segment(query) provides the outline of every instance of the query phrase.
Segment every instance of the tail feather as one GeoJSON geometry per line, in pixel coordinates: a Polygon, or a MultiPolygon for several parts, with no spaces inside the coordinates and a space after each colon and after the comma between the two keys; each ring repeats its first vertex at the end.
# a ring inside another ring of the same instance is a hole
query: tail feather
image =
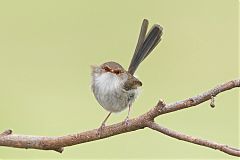
{"type": "Polygon", "coordinates": [[[147,31],[148,25],[149,23],[147,19],[144,19],[142,23],[142,24],[138,40],[134,54],[131,61],[131,65],[133,62],[133,60],[135,60],[137,55],[138,55],[139,50],[141,49],[145,39],[147,31]]]}
{"type": "Polygon", "coordinates": [[[148,21],[145,19],[144,18],[142,25],[138,41],[136,49],[131,61],[130,65],[128,69],[128,72],[133,75],[135,72],[140,63],[146,58],[157,45],[160,41],[161,40],[162,30],[163,30],[161,26],[156,24],[152,27],[146,36],[147,27],[148,25],[148,21]]]}

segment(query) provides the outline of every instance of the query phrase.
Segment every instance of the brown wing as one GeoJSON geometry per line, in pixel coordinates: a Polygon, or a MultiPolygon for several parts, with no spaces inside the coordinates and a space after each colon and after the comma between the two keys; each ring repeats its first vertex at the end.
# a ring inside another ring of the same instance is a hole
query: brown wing
{"type": "Polygon", "coordinates": [[[124,83],[124,87],[123,88],[128,91],[128,90],[135,89],[140,86],[142,86],[142,82],[140,81],[136,78],[130,74],[128,72],[129,76],[128,74],[128,80],[124,83]]]}

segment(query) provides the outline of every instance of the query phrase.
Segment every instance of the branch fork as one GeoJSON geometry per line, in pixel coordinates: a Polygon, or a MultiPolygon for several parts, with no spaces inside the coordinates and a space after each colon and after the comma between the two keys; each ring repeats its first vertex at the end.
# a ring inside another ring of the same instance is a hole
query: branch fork
{"type": "Polygon", "coordinates": [[[98,134],[98,129],[95,129],[79,133],[62,136],[37,136],[14,134],[13,135],[12,130],[7,130],[1,133],[0,134],[0,146],[19,148],[31,149],[48,150],[53,150],[57,152],[62,153],[65,147],[93,141],[110,137],[116,135],[134,131],[145,128],[151,129],[176,139],[218,150],[230,155],[240,157],[240,150],[236,148],[210,141],[187,135],[164,127],[154,122],[154,119],[159,116],[167,113],[196,106],[206,101],[210,100],[210,106],[215,107],[215,97],[219,94],[226,91],[240,86],[240,79],[236,79],[217,86],[210,90],[196,96],[189,98],[185,100],[174,102],[176,103],[167,104],[162,100],[159,101],[156,106],[147,112],[135,118],[129,120],[129,124],[127,125],[124,123],[117,123],[112,125],[106,126],[102,129],[100,137],[98,134]]]}

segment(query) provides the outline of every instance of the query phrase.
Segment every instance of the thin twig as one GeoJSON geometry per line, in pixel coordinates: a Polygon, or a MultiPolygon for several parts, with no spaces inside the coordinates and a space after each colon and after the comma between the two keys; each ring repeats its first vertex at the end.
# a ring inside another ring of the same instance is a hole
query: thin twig
{"type": "Polygon", "coordinates": [[[215,101],[214,96],[211,96],[211,100],[210,105],[213,109],[215,106],[215,101]]]}
{"type": "Polygon", "coordinates": [[[219,144],[215,142],[210,142],[212,141],[205,140],[191,136],[183,134],[184,133],[177,132],[173,130],[166,128],[155,123],[150,121],[149,123],[148,121],[148,127],[151,129],[155,130],[164,134],[171,137],[181,140],[196,144],[207,147],[224,152],[230,155],[236,156],[240,156],[240,150],[236,148],[230,147],[226,145],[222,144],[219,144]]]}

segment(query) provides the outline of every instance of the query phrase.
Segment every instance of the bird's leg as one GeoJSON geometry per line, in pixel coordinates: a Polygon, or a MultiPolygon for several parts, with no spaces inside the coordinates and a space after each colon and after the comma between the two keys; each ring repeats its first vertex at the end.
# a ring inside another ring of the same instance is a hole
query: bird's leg
{"type": "Polygon", "coordinates": [[[105,124],[107,120],[110,116],[112,112],[109,112],[109,113],[102,123],[100,128],[103,127],[105,127],[105,124]]]}
{"type": "Polygon", "coordinates": [[[109,112],[109,113],[102,123],[98,130],[98,134],[100,135],[100,133],[105,126],[105,124],[107,120],[110,116],[112,112],[109,112]]]}
{"type": "Polygon", "coordinates": [[[130,124],[129,123],[129,117],[131,106],[130,104],[128,107],[128,112],[127,117],[126,117],[124,122],[125,122],[126,125],[130,124]]]}

